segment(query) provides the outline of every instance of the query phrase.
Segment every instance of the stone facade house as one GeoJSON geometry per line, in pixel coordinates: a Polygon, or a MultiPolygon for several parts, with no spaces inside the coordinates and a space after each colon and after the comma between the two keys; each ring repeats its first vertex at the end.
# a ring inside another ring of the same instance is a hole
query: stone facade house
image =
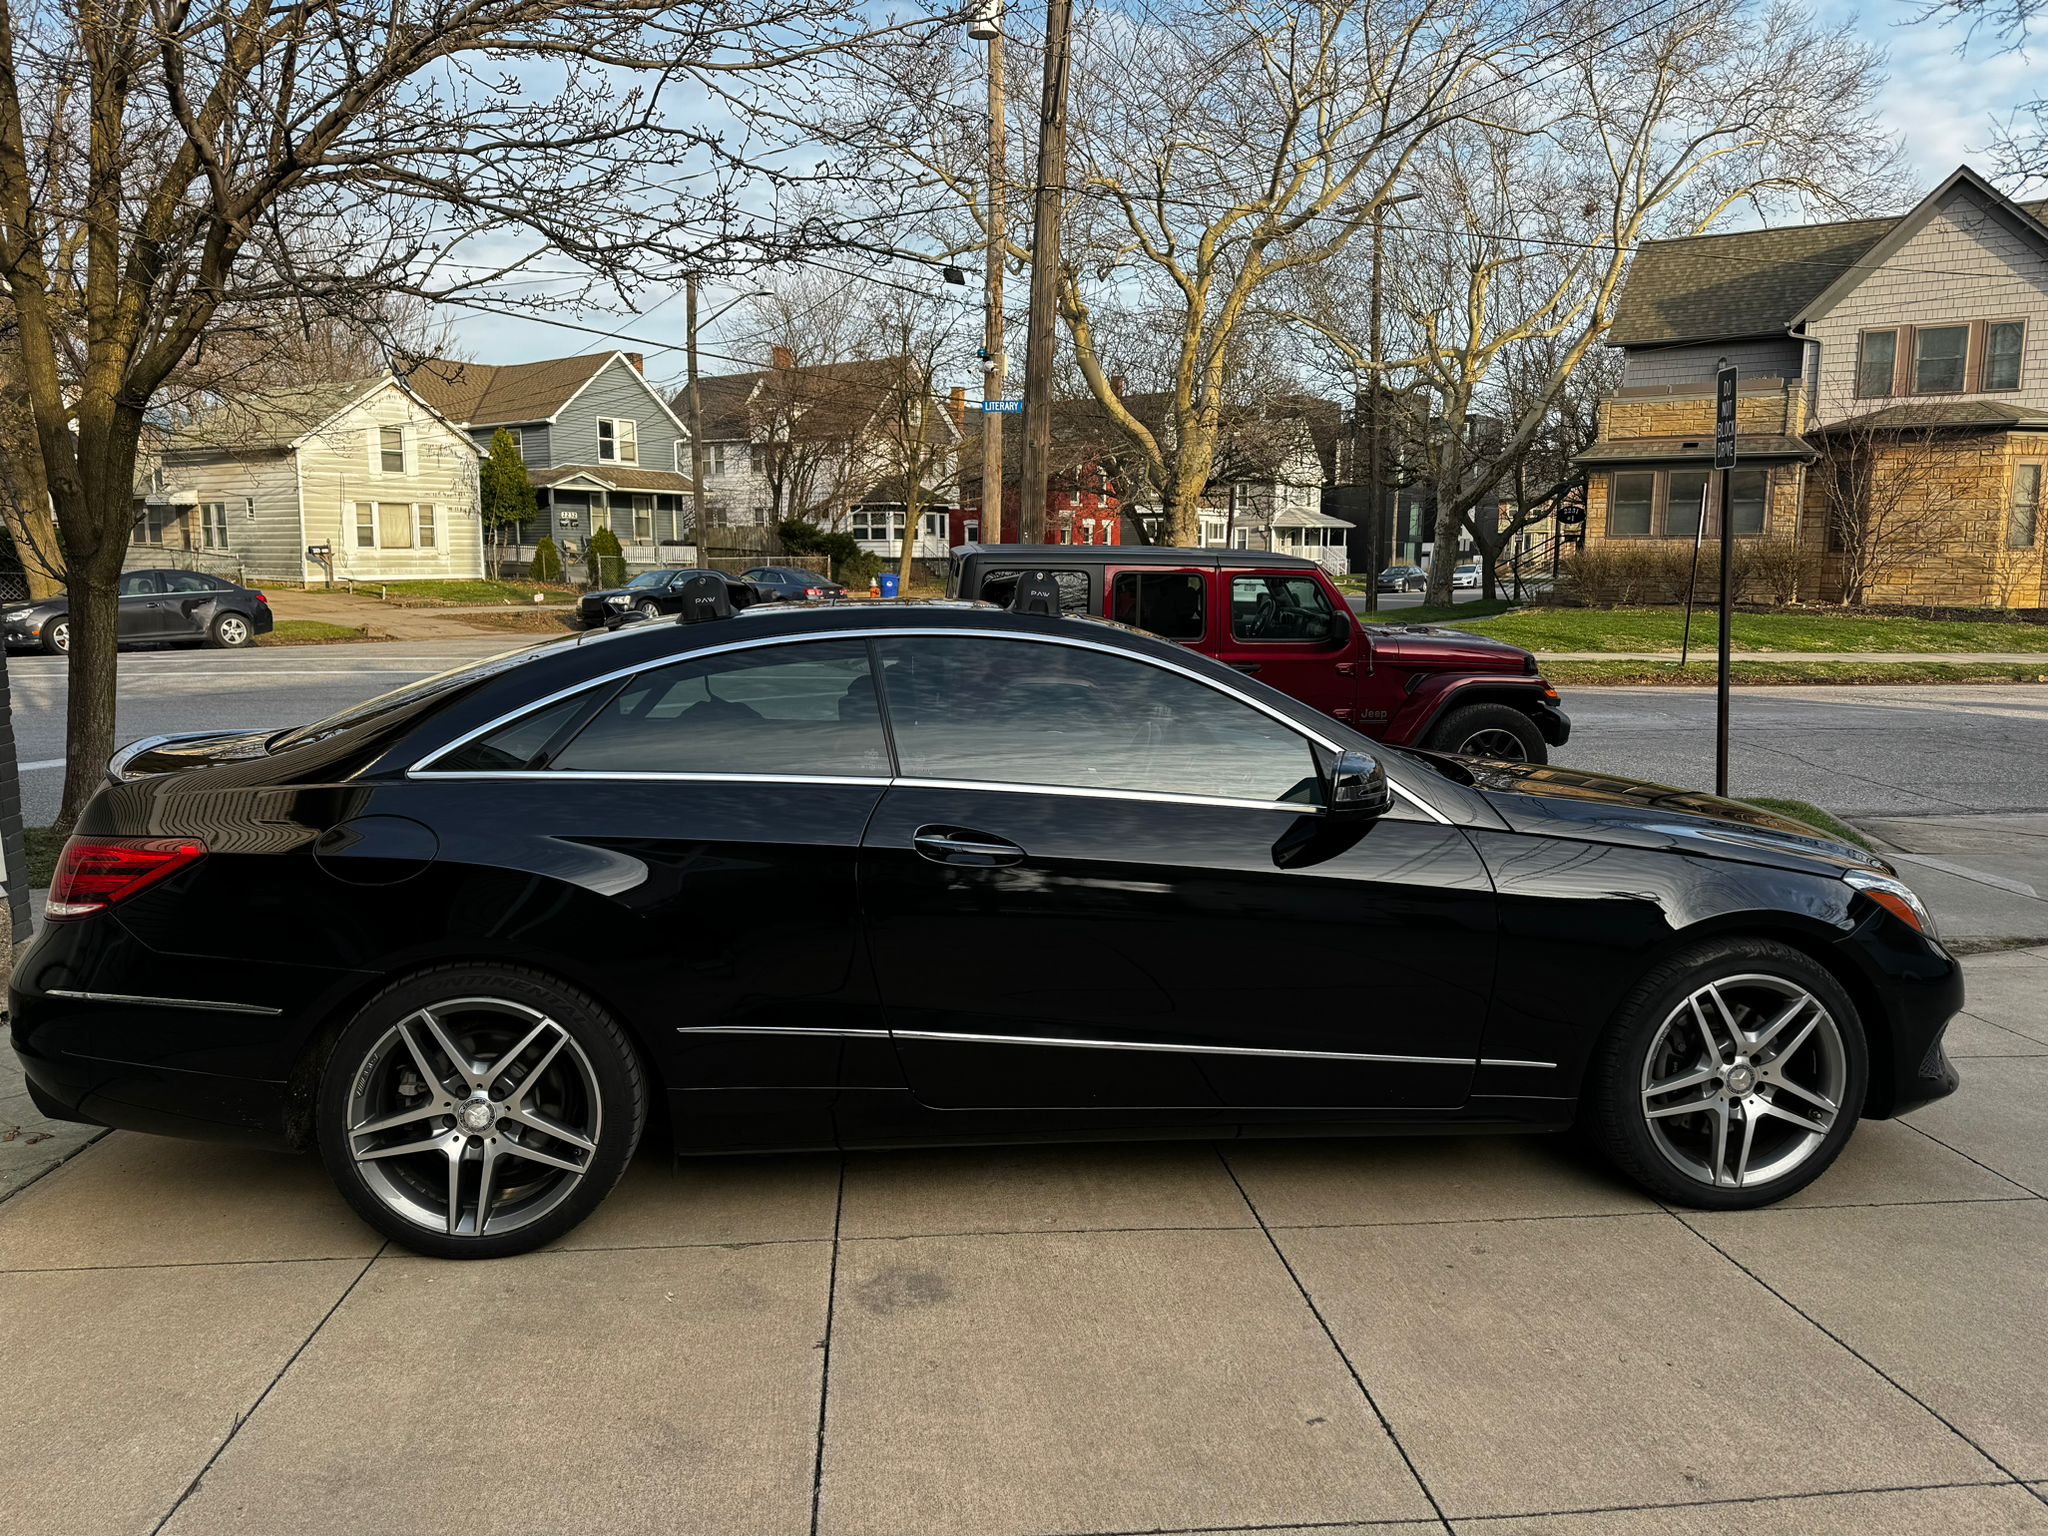
{"type": "Polygon", "coordinates": [[[520,526],[505,558],[528,560],[540,536],[552,537],[567,559],[575,559],[594,530],[607,526],[620,541],[629,567],[684,562],[692,532],[691,482],[687,473],[689,450],[685,426],[646,378],[641,354],[617,351],[505,365],[429,359],[409,373],[407,384],[445,416],[461,425],[481,453],[488,453],[497,430],[512,433],[536,491],[537,515],[520,526]]]}
{"type": "Polygon", "coordinates": [[[337,383],[250,391],[224,400],[197,418],[162,432],[137,478],[137,517],[125,563],[130,569],[169,566],[196,569],[250,583],[319,582],[330,573],[314,550],[328,551],[334,577],[361,581],[474,578],[483,573],[476,449],[463,431],[390,374],[337,383]]]}
{"type": "Polygon", "coordinates": [[[1623,384],[1601,407],[1599,439],[1577,459],[1587,473],[1585,536],[1589,548],[1693,540],[1704,507],[1709,538],[1717,528],[1719,483],[1713,467],[1715,369],[1722,358],[1739,368],[1738,463],[1731,482],[1733,534],[1798,574],[1800,595],[1835,600],[2033,607],[2045,603],[2041,510],[2048,460],[2048,203],[2016,204],[1963,166],[1904,216],[1649,242],[1637,253],[1606,341],[1624,352],[1623,384]]]}

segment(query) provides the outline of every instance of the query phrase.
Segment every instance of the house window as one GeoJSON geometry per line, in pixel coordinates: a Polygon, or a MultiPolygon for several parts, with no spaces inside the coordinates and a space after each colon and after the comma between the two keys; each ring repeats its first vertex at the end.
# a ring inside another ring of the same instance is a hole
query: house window
{"type": "Polygon", "coordinates": [[[146,504],[132,536],[132,542],[139,545],[161,546],[171,541],[169,537],[182,514],[179,508],[161,504],[146,504]]]}
{"type": "Polygon", "coordinates": [[[1609,537],[1638,537],[1651,535],[1658,476],[1653,472],[1621,472],[1611,476],[1607,532],[1609,537]]]}
{"type": "Polygon", "coordinates": [[[433,505],[423,504],[418,507],[418,543],[420,547],[429,549],[437,547],[437,509],[433,505]]]}
{"type": "Polygon", "coordinates": [[[1917,394],[1960,393],[1964,387],[1969,331],[1967,324],[1917,329],[1914,334],[1914,387],[1917,394]]]}
{"type": "Polygon", "coordinates": [[[500,429],[510,438],[516,454],[523,463],[524,461],[523,436],[522,429],[514,427],[500,429]]]}
{"type": "Polygon", "coordinates": [[[637,423],[633,419],[599,417],[598,422],[598,454],[600,462],[612,462],[624,464],[637,464],[637,423]]]}
{"type": "Polygon", "coordinates": [[[634,495],[630,500],[633,540],[640,543],[652,543],[654,536],[654,509],[652,496],[634,495]]]}
{"type": "Polygon", "coordinates": [[[379,426],[379,467],[385,474],[401,474],[405,473],[404,427],[395,425],[379,426]]]}
{"type": "Polygon", "coordinates": [[[1233,534],[1232,547],[1241,550],[1249,549],[1249,529],[1235,529],[1233,534]]]}
{"type": "Polygon", "coordinates": [[[758,475],[766,473],[767,450],[765,445],[756,444],[749,447],[748,456],[749,469],[754,474],[758,475]]]}
{"type": "Polygon", "coordinates": [[[2026,550],[2034,548],[2037,540],[2042,495],[2043,463],[2027,462],[2015,465],[2006,543],[2007,549],[2026,550]]]}
{"type": "Polygon", "coordinates": [[[354,505],[355,523],[355,544],[360,549],[368,549],[376,547],[376,507],[374,503],[360,502],[354,505]]]}
{"type": "Polygon", "coordinates": [[[1730,490],[1732,530],[1737,537],[1760,535],[1764,532],[1767,512],[1769,471],[1765,469],[1736,469],[1732,474],[1730,490]]]}
{"type": "Polygon", "coordinates": [[[855,508],[851,514],[850,527],[854,539],[874,542],[901,539],[905,525],[905,511],[882,508],[855,508]]]}
{"type": "Polygon", "coordinates": [[[2022,354],[2025,331],[2024,323],[2019,321],[1993,322],[1987,327],[1981,387],[1986,391],[2010,391],[2020,388],[2022,354]]]}
{"type": "Polygon", "coordinates": [[[1708,490],[1710,472],[1706,470],[1672,470],[1668,475],[1663,534],[1674,537],[1695,538],[1699,536],[1702,510],[1708,490]]]}
{"type": "Polygon", "coordinates": [[[228,522],[227,507],[224,502],[210,502],[202,504],[202,547],[206,549],[225,549],[228,545],[228,522]]]}
{"type": "Polygon", "coordinates": [[[1894,329],[1865,331],[1860,335],[1855,393],[1858,398],[1882,398],[1892,396],[1896,366],[1898,333],[1894,329]]]}
{"type": "Polygon", "coordinates": [[[409,503],[380,502],[375,505],[379,547],[387,549],[414,547],[413,508],[409,503]]]}

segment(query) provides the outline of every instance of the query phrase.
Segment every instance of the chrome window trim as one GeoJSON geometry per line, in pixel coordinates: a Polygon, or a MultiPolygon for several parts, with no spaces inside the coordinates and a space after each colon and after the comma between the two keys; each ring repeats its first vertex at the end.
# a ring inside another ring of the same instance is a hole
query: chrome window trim
{"type": "Polygon", "coordinates": [[[1474,1067],[1478,1064],[1475,1058],[1212,1045],[1197,1045],[1131,1041],[1127,1042],[1074,1038],[914,1030],[895,1030],[894,1038],[959,1043],[1198,1054],[1305,1059],[1362,1061],[1378,1063],[1474,1067]]]}
{"type": "Polygon", "coordinates": [[[676,782],[771,784],[799,784],[828,787],[839,786],[887,788],[898,782],[886,776],[760,773],[712,773],[677,771],[610,771],[563,769],[521,770],[453,770],[430,773],[421,777],[454,782],[478,781],[591,782],[676,782]]]}
{"type": "Polygon", "coordinates": [[[733,1026],[677,1026],[677,1033],[693,1034],[888,1039],[890,1031],[880,1028],[789,1026],[733,1026]]]}
{"type": "MultiPolygon", "coordinates": [[[[1343,750],[1337,743],[1273,708],[1187,666],[1080,636],[1040,634],[946,626],[848,630],[844,632],[754,636],[663,658],[650,658],[574,684],[524,704],[468,732],[410,764],[404,776],[467,780],[529,777],[559,779],[566,770],[515,771],[453,770],[434,773],[431,765],[473,741],[520,718],[578,694],[643,672],[700,658],[760,648],[856,638],[864,640],[929,637],[984,639],[1007,642],[1059,645],[1124,658],[1188,678],[1262,714],[1329,753],[1343,750]]],[[[675,774],[651,773],[586,774],[586,778],[754,782],[857,782],[855,778],[826,775],[754,776],[739,774],[675,774]]],[[[1391,790],[1436,824],[1449,825],[1448,818],[1390,777],[1391,790]]],[[[977,781],[953,781],[963,788],[1056,793],[1071,787],[1046,785],[999,785],[977,781]]],[[[1169,798],[1149,791],[1118,791],[1139,800],[1169,798]]],[[[1297,813],[1314,813],[1323,807],[1296,807],[1297,813]]],[[[916,779],[904,778],[885,782],[916,785],[916,779]]],[[[1229,805],[1277,803],[1224,800],[1229,805]]],[[[1197,797],[1185,797],[1196,803],[1212,803],[1197,797]]]]}
{"type": "Polygon", "coordinates": [[[49,996],[81,1001],[195,1009],[267,1016],[281,1016],[282,1008],[254,1004],[109,992],[52,988],[46,990],[49,996]]]}
{"type": "Polygon", "coordinates": [[[1482,1058],[1478,1064],[1483,1067],[1526,1068],[1548,1070],[1555,1070],[1559,1064],[1552,1062],[1514,1059],[1482,1058]]]}
{"type": "Polygon", "coordinates": [[[968,780],[934,779],[906,776],[895,780],[891,787],[1048,795],[1095,799],[1283,811],[1298,815],[1323,813],[1324,807],[1305,803],[1184,794],[1175,792],[1127,790],[1081,786],[968,780]]]}

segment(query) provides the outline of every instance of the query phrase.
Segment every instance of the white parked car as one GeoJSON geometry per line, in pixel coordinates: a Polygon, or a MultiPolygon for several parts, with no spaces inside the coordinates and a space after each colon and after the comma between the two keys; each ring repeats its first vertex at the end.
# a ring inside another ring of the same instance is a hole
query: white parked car
{"type": "Polygon", "coordinates": [[[1463,589],[1468,588],[1475,589],[1481,586],[1481,568],[1477,563],[1457,566],[1454,570],[1452,584],[1454,588],[1463,589]]]}

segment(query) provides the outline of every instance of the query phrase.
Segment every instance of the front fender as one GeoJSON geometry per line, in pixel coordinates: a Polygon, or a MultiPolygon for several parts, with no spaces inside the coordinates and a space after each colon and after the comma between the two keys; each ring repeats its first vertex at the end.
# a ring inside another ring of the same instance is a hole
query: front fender
{"type": "Polygon", "coordinates": [[[1555,708],[1555,691],[1537,674],[1423,674],[1391,715],[1385,737],[1396,744],[1421,745],[1430,729],[1450,710],[1470,703],[1503,702],[1532,715],[1555,708]]]}

